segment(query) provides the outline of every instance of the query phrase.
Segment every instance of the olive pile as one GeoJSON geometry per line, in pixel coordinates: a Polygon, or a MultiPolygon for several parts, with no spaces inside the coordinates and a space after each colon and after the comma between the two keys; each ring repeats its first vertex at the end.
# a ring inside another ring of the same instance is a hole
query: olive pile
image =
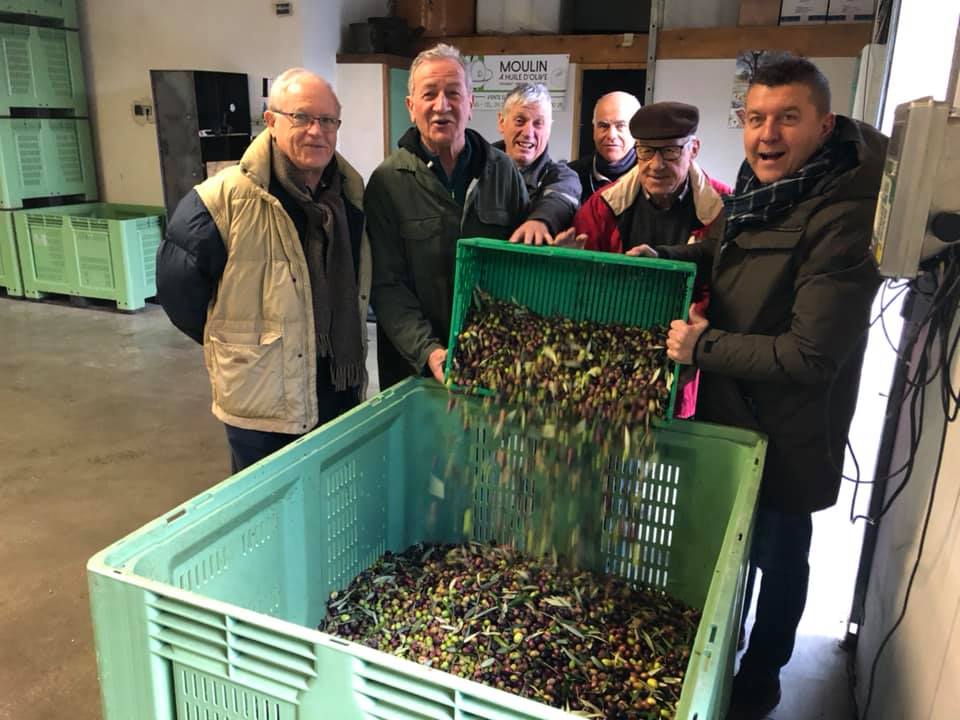
{"type": "Polygon", "coordinates": [[[674,717],[700,613],[660,593],[636,590],[617,577],[566,569],[549,560],[534,560],[505,546],[472,543],[465,545],[414,545],[401,554],[386,554],[342,591],[333,592],[327,603],[328,615],[318,629],[414,661],[588,717],[648,720],[674,717]]]}
{"type": "Polygon", "coordinates": [[[663,417],[667,409],[674,375],[665,351],[666,329],[577,321],[562,317],[544,317],[516,303],[494,298],[478,288],[463,331],[459,335],[448,383],[472,392],[487,390],[495,395],[492,404],[501,409],[498,428],[506,418],[517,421],[523,431],[530,425],[541,430],[544,438],[556,438],[566,447],[575,448],[588,444],[605,448],[611,438],[623,438],[628,446],[632,430],[646,430],[652,417],[663,417]]]}

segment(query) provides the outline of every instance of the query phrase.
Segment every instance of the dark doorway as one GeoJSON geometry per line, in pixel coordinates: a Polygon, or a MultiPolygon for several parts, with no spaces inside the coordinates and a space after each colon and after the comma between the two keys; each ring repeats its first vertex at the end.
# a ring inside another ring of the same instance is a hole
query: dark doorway
{"type": "Polygon", "coordinates": [[[581,104],[579,118],[579,136],[578,157],[590,154],[593,150],[592,113],[597,100],[607,93],[618,90],[632,93],[643,103],[645,93],[646,73],[645,69],[605,69],[591,70],[587,69],[582,71],[581,88],[581,104]]]}

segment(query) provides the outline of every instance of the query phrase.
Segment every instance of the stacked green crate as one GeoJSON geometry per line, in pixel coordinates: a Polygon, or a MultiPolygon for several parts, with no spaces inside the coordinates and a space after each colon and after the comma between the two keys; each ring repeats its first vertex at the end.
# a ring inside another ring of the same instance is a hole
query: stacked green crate
{"type": "Polygon", "coordinates": [[[5,288],[7,293],[12,296],[20,296],[24,294],[19,263],[12,213],[0,211],[0,288],[5,288]]]}
{"type": "Polygon", "coordinates": [[[7,213],[14,209],[97,200],[97,188],[77,20],[76,0],[0,0],[0,185],[0,285],[11,295],[23,295],[23,286],[17,261],[17,244],[13,233],[14,221],[7,213]]]}

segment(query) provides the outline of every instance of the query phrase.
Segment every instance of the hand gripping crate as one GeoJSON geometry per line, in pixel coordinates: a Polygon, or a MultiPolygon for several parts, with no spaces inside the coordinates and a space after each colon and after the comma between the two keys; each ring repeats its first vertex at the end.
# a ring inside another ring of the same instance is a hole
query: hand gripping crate
{"type": "Polygon", "coordinates": [[[4,23],[0,23],[0,61],[5,70],[0,76],[0,115],[8,116],[17,111],[37,109],[65,111],[70,116],[86,116],[88,111],[78,31],[4,23]]]}
{"type": "Polygon", "coordinates": [[[94,201],[97,197],[97,186],[89,121],[85,119],[0,119],[0,209],[22,209],[25,200],[42,199],[63,196],[73,196],[78,201],[94,201]]]}
{"type": "Polygon", "coordinates": [[[9,296],[20,296],[24,294],[18,257],[12,213],[8,211],[0,211],[0,287],[4,288],[9,296]]]}
{"type": "MultiPolygon", "coordinates": [[[[446,372],[450,372],[457,347],[457,337],[465,325],[475,288],[479,287],[496,298],[515,301],[542,315],[567,317],[572,319],[646,327],[669,324],[674,319],[687,317],[697,268],[693,263],[634,257],[617,254],[543,246],[514,245],[503,241],[477,238],[460,240],[457,247],[456,268],[446,372]]],[[[663,417],[672,419],[676,396],[675,382],[663,417]]],[[[674,362],[674,376],[679,377],[678,366],[674,362]]]]}
{"type": "MultiPolygon", "coordinates": [[[[409,379],[177,508],[94,556],[88,563],[88,579],[105,720],[192,720],[199,718],[280,720],[353,719],[570,720],[566,712],[319,632],[329,592],[343,588],[387,550],[398,552],[419,541],[464,542],[464,512],[473,510],[472,534],[476,540],[519,540],[540,527],[546,512],[544,486],[515,473],[505,483],[494,457],[506,451],[508,463],[529,449],[523,437],[494,434],[488,426],[464,430],[457,414],[447,412],[448,393],[432,380],[409,379]]],[[[753,432],[693,422],[676,422],[655,430],[657,455],[610,466],[591,486],[609,490],[604,526],[594,539],[593,565],[665,590],[704,610],[683,688],[678,717],[687,720],[720,720],[725,712],[733,665],[752,523],[766,442],[753,432]],[[612,544],[604,533],[617,520],[627,523],[632,541],[612,544]]],[[[602,513],[579,498],[584,513],[602,513]]]]}
{"type": "Polygon", "coordinates": [[[32,298],[42,297],[44,293],[56,293],[115,301],[120,310],[134,310],[144,307],[146,299],[156,295],[156,253],[164,231],[165,213],[163,207],[97,203],[17,211],[13,212],[25,295],[32,298]]]}

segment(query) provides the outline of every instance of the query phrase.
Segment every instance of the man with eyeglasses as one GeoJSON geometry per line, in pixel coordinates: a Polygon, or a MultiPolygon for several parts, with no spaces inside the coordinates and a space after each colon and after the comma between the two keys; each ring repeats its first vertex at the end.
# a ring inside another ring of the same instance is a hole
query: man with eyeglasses
{"type": "Polygon", "coordinates": [[[512,160],[467,127],[474,101],[470,77],[459,50],[443,43],[420,53],[411,64],[406,103],[414,126],[401,137],[398,148],[372,173],[365,196],[374,263],[373,301],[378,321],[377,349],[380,388],[384,389],[412,375],[419,374],[442,381],[451,320],[457,239],[477,236],[507,239],[527,215],[528,196],[524,182],[512,160]]]}
{"type": "Polygon", "coordinates": [[[699,112],[695,106],[678,102],[658,102],[639,109],[630,120],[630,132],[635,139],[636,165],[616,182],[596,193],[583,205],[574,218],[574,228],[561,235],[562,240],[575,233],[577,241],[587,249],[629,254],[655,254],[657,247],[685,244],[702,236],[723,211],[721,196],[730,193],[730,187],[707,176],[695,161],[701,143],[695,135],[699,121],[699,112]]]}
{"type": "Polygon", "coordinates": [[[641,106],[640,101],[632,94],[620,90],[603,95],[595,104],[592,123],[595,150],[568,165],[579,175],[581,186],[580,204],[585,203],[590,196],[602,187],[618,179],[632,169],[636,163],[633,139],[629,129],[630,119],[641,106]]]}
{"type": "Polygon", "coordinates": [[[342,107],[328,82],[308,70],[293,67],[276,78],[270,90],[268,110],[263,114],[268,127],[251,143],[240,162],[199,184],[178,203],[158,252],[158,297],[173,324],[202,345],[212,388],[212,413],[225,424],[233,472],[239,471],[358,404],[366,387],[366,315],[372,275],[370,248],[364,229],[362,177],[335,151],[342,107]]]}

